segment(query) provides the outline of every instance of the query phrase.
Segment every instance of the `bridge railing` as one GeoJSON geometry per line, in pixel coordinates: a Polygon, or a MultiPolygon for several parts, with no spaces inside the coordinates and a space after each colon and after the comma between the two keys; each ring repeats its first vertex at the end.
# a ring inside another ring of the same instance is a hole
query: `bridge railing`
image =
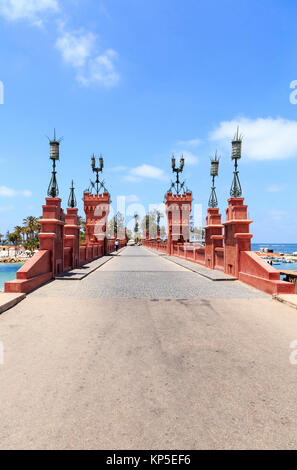
{"type": "Polygon", "coordinates": [[[294,294],[294,284],[280,280],[280,272],[265,262],[255,253],[251,251],[251,242],[252,234],[249,233],[249,226],[252,221],[247,218],[247,206],[243,204],[244,198],[230,198],[228,201],[228,207],[226,211],[226,222],[221,223],[221,216],[218,208],[209,208],[206,220],[205,233],[205,247],[195,243],[180,243],[177,241],[169,240],[161,245],[157,240],[143,240],[143,245],[160,251],[165,251],[170,256],[178,257],[201,265],[211,269],[219,270],[256,288],[270,294],[277,294],[281,293],[294,294]]]}
{"type": "MultiPolygon", "coordinates": [[[[47,198],[46,203],[43,207],[43,215],[39,222],[42,228],[39,235],[40,241],[40,251],[34,254],[17,273],[16,280],[5,283],[5,292],[10,293],[27,293],[39,287],[56,276],[90,262],[100,257],[115,251],[115,239],[109,240],[101,240],[94,244],[89,245],[80,243],[80,227],[79,220],[76,208],[68,208],[66,215],[61,208],[61,200],[57,198],[47,198]]],[[[119,240],[119,248],[126,246],[126,240],[119,240]]]]}

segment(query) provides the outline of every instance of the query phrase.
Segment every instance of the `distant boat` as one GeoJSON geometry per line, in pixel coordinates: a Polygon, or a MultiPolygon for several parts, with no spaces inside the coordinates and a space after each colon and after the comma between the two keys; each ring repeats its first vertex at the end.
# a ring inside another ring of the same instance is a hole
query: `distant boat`
{"type": "Polygon", "coordinates": [[[270,248],[264,247],[266,248],[261,247],[260,250],[261,253],[274,253],[274,250],[270,248]]]}

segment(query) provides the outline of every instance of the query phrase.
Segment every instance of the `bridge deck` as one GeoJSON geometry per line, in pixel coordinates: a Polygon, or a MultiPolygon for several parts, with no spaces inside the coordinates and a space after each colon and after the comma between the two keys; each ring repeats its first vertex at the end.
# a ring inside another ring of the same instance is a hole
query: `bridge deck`
{"type": "Polygon", "coordinates": [[[0,448],[124,448],[175,449],[208,448],[297,448],[296,366],[289,363],[290,343],[297,338],[297,312],[236,281],[214,282],[142,248],[130,247],[81,281],[54,281],[31,294],[20,304],[0,316],[0,338],[5,348],[4,365],[0,366],[0,448]]]}

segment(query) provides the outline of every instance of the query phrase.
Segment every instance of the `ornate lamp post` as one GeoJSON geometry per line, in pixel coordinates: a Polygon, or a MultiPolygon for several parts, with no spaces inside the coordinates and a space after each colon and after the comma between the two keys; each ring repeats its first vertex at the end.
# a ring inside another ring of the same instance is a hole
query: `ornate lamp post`
{"type": "Polygon", "coordinates": [[[237,132],[232,142],[232,155],[231,157],[233,161],[234,159],[234,175],[232,184],[230,192],[231,197],[237,198],[242,196],[242,190],[241,185],[239,179],[238,161],[241,157],[242,147],[242,136],[239,135],[239,128],[238,126],[237,131],[237,132]]]}
{"type": "Polygon", "coordinates": [[[53,198],[58,197],[59,193],[58,184],[57,185],[56,174],[56,162],[59,161],[59,147],[62,140],[62,138],[58,140],[56,138],[56,132],[54,128],[54,139],[52,140],[49,139],[50,145],[50,158],[52,161],[52,176],[48,189],[48,196],[53,198]]]}
{"type": "Polygon", "coordinates": [[[96,167],[96,159],[94,153],[91,159],[91,165],[93,173],[96,173],[96,180],[95,182],[91,182],[92,188],[95,188],[97,196],[99,195],[101,188],[103,188],[106,192],[106,189],[103,182],[100,181],[99,174],[102,173],[104,166],[104,161],[102,156],[100,156],[99,161],[99,165],[100,166],[96,167]]]}
{"type": "Polygon", "coordinates": [[[179,174],[183,172],[184,166],[185,161],[183,155],[182,156],[180,160],[180,164],[178,168],[176,165],[176,160],[173,154],[172,159],[172,169],[173,173],[176,173],[176,182],[174,183],[172,182],[170,190],[175,190],[176,194],[180,194],[182,190],[184,192],[185,192],[184,188],[185,182],[180,182],[179,174]]]}
{"type": "Polygon", "coordinates": [[[217,153],[216,151],[214,158],[211,158],[211,167],[210,174],[212,178],[212,186],[211,193],[209,201],[209,207],[214,208],[218,207],[218,202],[216,193],[215,188],[216,190],[215,183],[215,179],[218,175],[219,166],[219,162],[220,158],[217,157],[217,153]]]}
{"type": "Polygon", "coordinates": [[[77,205],[77,203],[74,190],[75,190],[74,185],[74,183],[72,179],[72,184],[70,190],[70,195],[68,201],[68,207],[73,208],[75,208],[77,205]]]}

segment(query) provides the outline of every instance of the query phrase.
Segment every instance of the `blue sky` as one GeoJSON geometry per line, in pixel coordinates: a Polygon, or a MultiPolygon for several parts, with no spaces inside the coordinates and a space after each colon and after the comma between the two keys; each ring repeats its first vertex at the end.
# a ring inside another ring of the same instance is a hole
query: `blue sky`
{"type": "Polygon", "coordinates": [[[50,177],[47,135],[52,135],[54,126],[64,139],[61,145],[61,160],[58,166],[58,181],[64,208],[67,204],[71,179],[75,179],[77,199],[81,200],[83,190],[89,186],[91,153],[103,154],[105,161],[105,182],[115,202],[118,195],[129,196],[129,200],[147,205],[161,202],[170,182],[170,160],[173,150],[177,157],[183,152],[186,157],[185,177],[197,203],[206,208],[210,192],[209,157],[217,148],[221,157],[220,174],[217,184],[219,203],[224,218],[232,177],[232,163],[230,157],[230,141],[239,122],[244,138],[240,174],[244,196],[254,223],[251,228],[255,242],[297,242],[297,203],[296,198],[297,150],[297,105],[290,103],[290,83],[297,79],[297,3],[293,0],[186,0],[36,0],[0,0],[0,79],[4,85],[4,104],[0,105],[1,127],[0,154],[0,233],[21,223],[26,215],[40,215],[50,177]]]}

